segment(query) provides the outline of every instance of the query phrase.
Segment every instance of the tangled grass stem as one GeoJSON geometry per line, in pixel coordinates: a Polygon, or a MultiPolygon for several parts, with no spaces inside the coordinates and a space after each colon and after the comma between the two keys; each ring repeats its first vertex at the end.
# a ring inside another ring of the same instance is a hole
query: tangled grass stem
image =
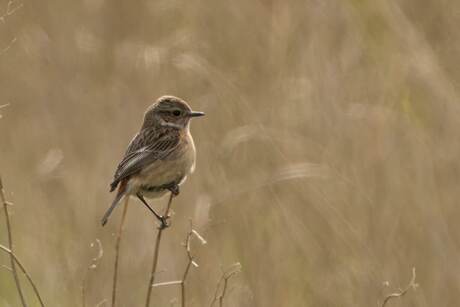
{"type": "Polygon", "coordinates": [[[383,301],[381,307],[385,307],[386,305],[391,299],[401,297],[405,295],[410,289],[414,289],[415,290],[418,286],[418,285],[415,280],[416,278],[416,272],[415,268],[412,268],[412,275],[411,279],[408,284],[404,289],[398,291],[387,295],[383,301]]]}

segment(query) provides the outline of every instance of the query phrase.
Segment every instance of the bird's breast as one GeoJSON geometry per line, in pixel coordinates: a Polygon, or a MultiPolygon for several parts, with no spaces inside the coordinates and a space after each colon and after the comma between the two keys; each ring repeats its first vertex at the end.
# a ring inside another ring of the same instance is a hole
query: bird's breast
{"type": "Polygon", "coordinates": [[[163,195],[167,191],[156,191],[155,187],[160,187],[173,182],[179,184],[183,183],[186,178],[194,169],[196,156],[195,147],[191,135],[188,133],[173,152],[164,159],[156,161],[142,170],[139,175],[131,179],[132,191],[138,190],[142,190],[142,187],[150,187],[154,193],[151,195],[145,195],[146,197],[153,198],[163,195]]]}

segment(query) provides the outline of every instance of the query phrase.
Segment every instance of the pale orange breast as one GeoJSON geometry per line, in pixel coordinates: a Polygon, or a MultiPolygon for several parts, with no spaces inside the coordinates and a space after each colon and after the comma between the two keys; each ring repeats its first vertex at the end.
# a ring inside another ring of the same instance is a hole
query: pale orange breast
{"type": "MultiPolygon", "coordinates": [[[[176,151],[166,159],[162,160],[157,160],[143,170],[136,176],[131,179],[129,185],[130,194],[134,194],[138,192],[141,186],[161,186],[172,182],[176,182],[179,184],[183,183],[187,175],[193,172],[195,165],[196,154],[193,139],[189,132],[184,136],[183,142],[176,151]]],[[[165,192],[155,192],[145,196],[149,198],[154,198],[162,196],[165,192]]]]}

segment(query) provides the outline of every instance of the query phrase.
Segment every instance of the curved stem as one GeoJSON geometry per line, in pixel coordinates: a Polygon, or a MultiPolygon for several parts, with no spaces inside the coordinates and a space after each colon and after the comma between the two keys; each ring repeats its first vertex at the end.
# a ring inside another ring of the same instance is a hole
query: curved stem
{"type": "Polygon", "coordinates": [[[13,256],[13,243],[11,226],[9,218],[8,205],[9,205],[5,198],[3,188],[3,184],[0,177],[0,199],[3,205],[4,209],[7,230],[8,242],[8,247],[10,251],[10,259],[11,267],[15,282],[22,305],[22,306],[27,307],[27,304],[24,297],[16,267],[16,263],[13,256]]]}
{"type": "Polygon", "coordinates": [[[45,307],[45,306],[42,299],[40,295],[37,287],[23,265],[17,257],[11,250],[4,246],[0,244],[0,249],[8,253],[12,257],[23,273],[26,277],[32,287],[35,294],[39,302],[41,307],[45,307]]]}
{"type": "Polygon", "coordinates": [[[406,288],[397,292],[393,293],[390,294],[386,296],[381,306],[383,307],[387,306],[386,305],[391,299],[401,297],[405,295],[410,289],[416,289],[418,285],[417,285],[415,281],[416,277],[416,273],[415,268],[412,268],[412,276],[410,281],[406,288]]]}
{"type": "Polygon", "coordinates": [[[222,275],[217,284],[213,300],[211,302],[210,307],[213,307],[216,303],[217,302],[219,303],[219,307],[223,307],[224,299],[227,292],[228,283],[231,278],[235,275],[241,271],[241,264],[239,263],[234,263],[228,270],[223,272],[222,275]]]}

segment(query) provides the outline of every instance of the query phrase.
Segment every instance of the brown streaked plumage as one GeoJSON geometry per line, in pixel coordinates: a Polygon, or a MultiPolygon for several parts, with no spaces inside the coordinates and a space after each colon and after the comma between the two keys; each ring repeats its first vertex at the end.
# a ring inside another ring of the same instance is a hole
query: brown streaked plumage
{"type": "Polygon", "coordinates": [[[105,225],[111,213],[123,197],[137,196],[142,202],[161,222],[162,227],[166,227],[166,217],[159,216],[147,203],[144,198],[156,198],[160,197],[169,191],[175,195],[179,194],[179,186],[194,169],[195,163],[195,147],[189,128],[191,118],[205,115],[201,112],[194,112],[183,99],[172,96],[162,96],[152,105],[146,111],[141,129],[130,142],[123,158],[116,169],[113,181],[110,186],[111,192],[118,188],[114,201],[103,217],[101,223],[105,225]]]}

